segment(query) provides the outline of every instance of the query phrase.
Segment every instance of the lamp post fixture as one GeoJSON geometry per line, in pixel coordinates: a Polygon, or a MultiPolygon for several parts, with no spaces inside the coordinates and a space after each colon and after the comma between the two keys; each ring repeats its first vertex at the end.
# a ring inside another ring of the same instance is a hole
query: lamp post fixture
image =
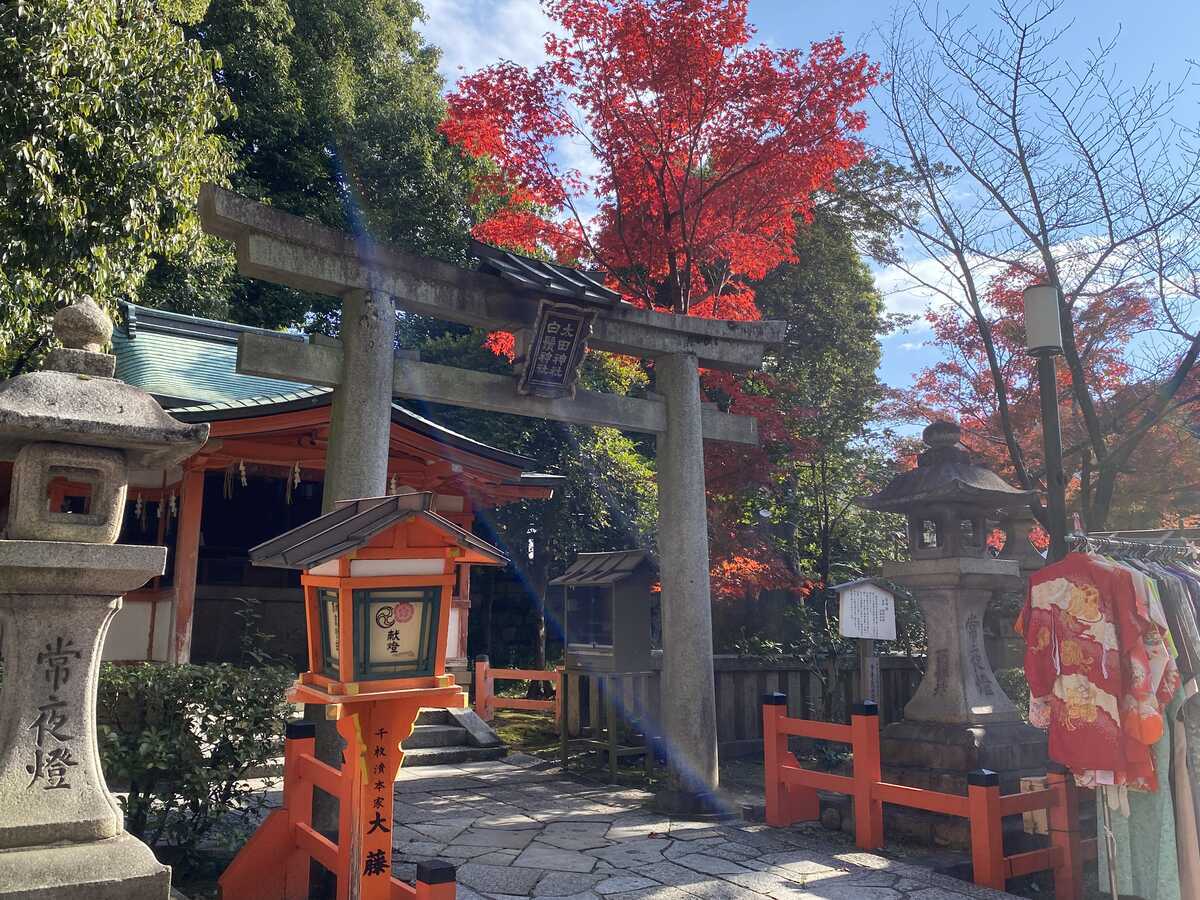
{"type": "Polygon", "coordinates": [[[1054,356],[1063,352],[1059,291],[1054,285],[1038,284],[1026,288],[1023,294],[1024,312],[1028,353],[1036,358],[1041,408],[1044,449],[1049,537],[1049,562],[1061,559],[1067,554],[1065,482],[1054,356]]]}

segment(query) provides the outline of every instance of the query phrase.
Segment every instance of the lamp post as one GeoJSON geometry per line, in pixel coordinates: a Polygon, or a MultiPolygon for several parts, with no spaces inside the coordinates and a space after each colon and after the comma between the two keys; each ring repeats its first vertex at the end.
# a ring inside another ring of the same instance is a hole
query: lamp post
{"type": "Polygon", "coordinates": [[[1059,291],[1054,285],[1038,284],[1026,288],[1023,294],[1024,312],[1028,353],[1036,358],[1041,406],[1047,493],[1048,527],[1050,540],[1049,561],[1061,560],[1067,553],[1065,482],[1054,356],[1063,352],[1059,291]]]}

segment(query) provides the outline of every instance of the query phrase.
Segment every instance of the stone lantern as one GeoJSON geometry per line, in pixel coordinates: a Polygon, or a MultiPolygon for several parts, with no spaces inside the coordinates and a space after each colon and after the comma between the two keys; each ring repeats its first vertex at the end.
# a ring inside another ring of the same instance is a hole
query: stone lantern
{"type": "Polygon", "coordinates": [[[5,672],[0,697],[0,897],[167,899],[171,871],[157,862],[148,847],[124,832],[121,809],[106,787],[96,743],[96,689],[103,638],[124,594],[165,571],[165,547],[115,545],[123,519],[129,468],[173,465],[196,452],[207,438],[208,425],[185,425],[168,416],[150,395],[113,378],[115,358],[100,351],[112,334],[111,322],[93,302],[87,300],[59,311],[53,328],[63,347],[50,352],[45,368],[0,383],[0,459],[13,459],[12,480],[4,539],[0,539],[0,631],[5,672]]]}
{"type": "Polygon", "coordinates": [[[927,669],[918,690],[904,710],[904,719],[884,730],[882,754],[891,779],[916,786],[965,793],[966,773],[982,767],[1000,772],[1008,790],[1016,790],[1019,775],[1044,773],[1045,736],[1022,721],[1022,716],[996,681],[985,647],[984,614],[994,593],[1021,590],[1022,574],[1016,560],[992,558],[986,546],[989,524],[1000,513],[1029,505],[1036,493],[1013,488],[991,471],[973,463],[954,424],[938,420],[922,432],[927,449],[920,454],[917,467],[896,477],[879,493],[858,501],[865,508],[905,515],[911,560],[884,563],[882,576],[906,587],[917,597],[927,626],[927,669]]]}

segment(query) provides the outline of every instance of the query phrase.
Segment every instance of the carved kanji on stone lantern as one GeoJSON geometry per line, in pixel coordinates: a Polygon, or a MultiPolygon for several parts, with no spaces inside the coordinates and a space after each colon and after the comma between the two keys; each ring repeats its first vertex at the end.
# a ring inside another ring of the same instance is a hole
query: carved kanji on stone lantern
{"type": "Polygon", "coordinates": [[[129,467],[170,466],[195,453],[207,439],[208,425],[185,425],[168,416],[150,395],[113,378],[115,358],[100,351],[112,334],[111,322],[92,301],[83,301],[58,312],[53,329],[64,347],[50,351],[45,368],[0,383],[0,459],[14,460],[5,538],[0,541],[0,631],[5,671],[0,702],[0,896],[168,898],[170,870],[158,863],[146,846],[124,832],[121,809],[106,788],[96,744],[95,705],[101,647],[110,622],[121,606],[121,595],[165,571],[165,547],[114,545],[123,519],[129,467]]]}

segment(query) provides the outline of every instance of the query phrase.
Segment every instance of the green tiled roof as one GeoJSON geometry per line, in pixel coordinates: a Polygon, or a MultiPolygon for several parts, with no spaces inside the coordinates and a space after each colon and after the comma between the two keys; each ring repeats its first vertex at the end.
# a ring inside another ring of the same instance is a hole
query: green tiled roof
{"type": "Polygon", "coordinates": [[[122,304],[122,322],[114,331],[112,341],[116,362],[116,377],[151,393],[166,407],[229,401],[288,394],[298,390],[298,383],[236,374],[237,338],[241,333],[257,329],[122,304]]]}

